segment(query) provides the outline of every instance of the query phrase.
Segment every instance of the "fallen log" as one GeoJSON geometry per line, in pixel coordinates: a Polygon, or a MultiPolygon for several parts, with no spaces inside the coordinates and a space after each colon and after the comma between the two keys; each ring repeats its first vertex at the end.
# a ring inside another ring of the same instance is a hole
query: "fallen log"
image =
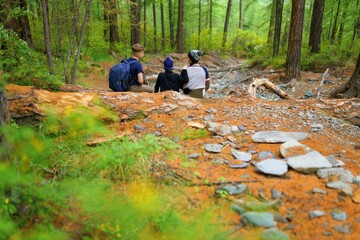
{"type": "Polygon", "coordinates": [[[276,94],[280,97],[284,99],[290,98],[289,97],[287,94],[274,84],[269,81],[268,79],[263,78],[261,79],[256,79],[249,85],[248,92],[251,97],[256,98],[256,91],[258,87],[263,86],[270,90],[276,94]]]}

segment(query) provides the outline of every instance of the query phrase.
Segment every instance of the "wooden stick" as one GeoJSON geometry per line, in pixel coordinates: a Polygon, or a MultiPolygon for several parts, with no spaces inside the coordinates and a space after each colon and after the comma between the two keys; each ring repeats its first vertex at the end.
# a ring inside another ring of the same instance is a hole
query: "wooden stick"
{"type": "Polygon", "coordinates": [[[319,88],[318,87],[316,98],[318,99],[320,96],[320,92],[321,94],[323,84],[326,76],[328,72],[329,68],[327,68],[324,74],[323,74],[321,82],[319,88]]]}
{"type": "Polygon", "coordinates": [[[282,98],[286,99],[289,98],[289,97],[286,92],[283,91],[278,87],[274,84],[269,81],[268,79],[263,78],[261,79],[256,79],[249,85],[248,92],[249,93],[251,97],[256,98],[256,91],[258,87],[263,85],[264,86],[282,98]]]}

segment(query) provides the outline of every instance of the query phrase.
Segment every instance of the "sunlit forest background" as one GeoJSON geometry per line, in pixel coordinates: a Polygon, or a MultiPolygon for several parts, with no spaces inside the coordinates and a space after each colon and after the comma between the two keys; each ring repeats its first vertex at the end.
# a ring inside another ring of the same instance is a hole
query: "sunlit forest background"
{"type": "MultiPolygon", "coordinates": [[[[226,0],[15,0],[1,0],[0,8],[0,116],[6,115],[4,103],[6,99],[5,86],[9,84],[29,85],[57,92],[64,83],[74,84],[93,66],[102,62],[115,62],[122,58],[129,57],[132,43],[140,43],[146,47],[145,64],[155,55],[166,55],[170,53],[185,53],[192,49],[202,49],[205,53],[223,58],[236,57],[247,63],[263,67],[288,68],[289,79],[297,76],[296,65],[302,70],[323,71],[327,68],[343,67],[353,69],[360,53],[360,0],[226,0]],[[288,60],[297,55],[298,64],[288,60]],[[299,18],[291,18],[294,10],[299,18]]],[[[175,239],[222,239],[223,228],[214,226],[212,221],[216,207],[190,213],[182,204],[184,196],[173,189],[172,185],[155,181],[150,170],[162,168],[162,160],[177,157],[185,158],[177,144],[168,139],[149,136],[143,139],[124,138],[120,141],[111,141],[91,149],[83,143],[92,136],[109,136],[112,130],[92,114],[81,109],[67,109],[65,116],[55,116],[50,108],[47,117],[39,126],[22,126],[13,121],[2,121],[7,117],[0,117],[0,239],[175,239]],[[180,204],[173,199],[181,199],[180,204]]],[[[195,138],[203,138],[205,133],[193,131],[186,135],[195,138]]],[[[107,118],[114,122],[119,121],[118,116],[109,110],[107,118]]]]}

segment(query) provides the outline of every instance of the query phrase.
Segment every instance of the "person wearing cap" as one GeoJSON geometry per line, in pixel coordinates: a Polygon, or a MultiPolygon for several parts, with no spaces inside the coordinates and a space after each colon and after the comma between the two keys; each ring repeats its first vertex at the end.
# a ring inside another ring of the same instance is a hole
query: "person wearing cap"
{"type": "Polygon", "coordinates": [[[133,56],[127,60],[134,62],[130,66],[131,83],[130,86],[129,91],[136,92],[147,92],[151,93],[153,92],[153,88],[149,86],[144,84],[145,83],[144,74],[143,68],[141,63],[140,60],[143,57],[145,53],[145,49],[141,44],[135,43],[137,44],[132,45],[132,50],[133,56]]]}
{"type": "Polygon", "coordinates": [[[188,82],[187,70],[182,70],[180,74],[176,73],[173,72],[174,68],[174,62],[171,58],[170,56],[167,56],[165,60],[163,62],[165,71],[160,73],[159,74],[157,78],[154,90],[155,94],[157,92],[161,92],[170,90],[179,92],[180,89],[182,89],[183,85],[188,82]]]}
{"type": "Polygon", "coordinates": [[[200,57],[204,54],[202,51],[198,50],[191,50],[188,54],[189,61],[190,65],[187,68],[187,73],[189,78],[189,82],[184,85],[184,93],[189,95],[190,97],[197,98],[203,98],[207,90],[209,89],[210,85],[210,77],[207,68],[200,65],[199,63],[200,57]]]}

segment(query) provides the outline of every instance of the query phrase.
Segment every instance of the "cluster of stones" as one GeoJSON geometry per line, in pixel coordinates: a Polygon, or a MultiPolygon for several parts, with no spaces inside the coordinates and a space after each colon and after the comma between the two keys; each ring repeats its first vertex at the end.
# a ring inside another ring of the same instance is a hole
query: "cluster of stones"
{"type": "MultiPolygon", "coordinates": [[[[352,184],[360,185],[360,176],[355,176],[349,171],[344,169],[345,164],[334,156],[325,156],[314,150],[299,142],[308,138],[308,133],[299,132],[262,131],[264,132],[257,132],[251,136],[254,143],[281,143],[279,150],[283,158],[277,159],[275,155],[268,151],[259,152],[257,157],[260,161],[255,162],[252,155],[257,151],[244,152],[239,151],[234,148],[231,151],[234,161],[225,160],[224,162],[231,168],[247,168],[251,164],[255,167],[255,171],[266,175],[279,176],[283,176],[291,169],[304,174],[315,174],[321,179],[337,177],[338,181],[330,181],[326,183],[326,187],[332,189],[337,189],[344,196],[352,197],[354,202],[360,203],[360,195],[352,196],[352,184]]],[[[276,215],[271,212],[259,212],[259,208],[266,209],[275,207],[279,202],[275,200],[280,197],[282,193],[273,188],[272,193],[273,201],[262,203],[247,203],[240,200],[232,206],[233,210],[241,215],[243,223],[267,228],[263,234],[268,234],[275,235],[277,239],[290,239],[287,235],[276,228],[276,215]],[[248,205],[256,205],[255,210],[248,205]]],[[[207,121],[206,125],[208,130],[219,136],[223,137],[242,130],[242,127],[225,125],[207,121]]],[[[228,184],[219,187],[215,192],[222,194],[236,195],[246,193],[247,189],[246,184],[228,184]]],[[[224,144],[205,144],[204,149],[210,153],[220,153],[224,147],[224,144]]],[[[332,218],[342,222],[346,220],[346,213],[335,208],[331,213],[332,218]]],[[[314,210],[308,213],[310,219],[326,215],[327,213],[320,210],[314,210]]],[[[344,233],[351,233],[350,226],[346,224],[343,226],[336,226],[338,231],[344,233]]],[[[326,195],[326,191],[321,189],[314,189],[314,192],[320,192],[326,195]]],[[[230,141],[232,136],[227,136],[230,141]]]]}

